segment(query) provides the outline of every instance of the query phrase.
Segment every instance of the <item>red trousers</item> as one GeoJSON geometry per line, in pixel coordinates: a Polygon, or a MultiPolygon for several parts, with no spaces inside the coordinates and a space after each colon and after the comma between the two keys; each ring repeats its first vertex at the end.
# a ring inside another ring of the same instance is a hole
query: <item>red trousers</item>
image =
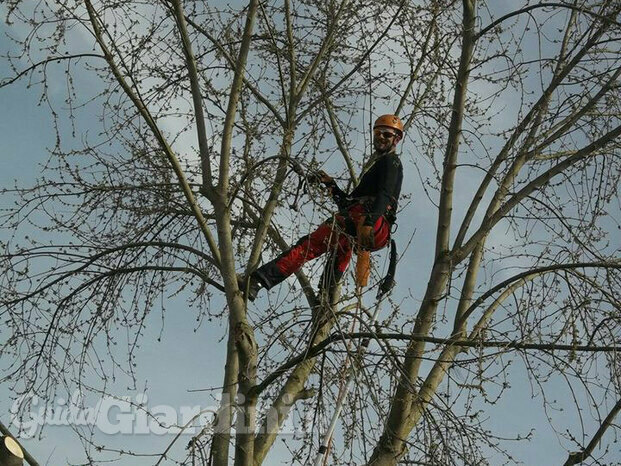
{"type": "MultiPolygon", "coordinates": [[[[270,262],[259,268],[255,274],[266,288],[271,288],[297,271],[307,262],[327,252],[331,253],[329,266],[324,273],[324,279],[326,272],[331,275],[330,280],[338,282],[346,270],[350,261],[355,243],[356,226],[364,220],[365,212],[363,204],[355,204],[348,210],[346,215],[336,214],[333,219],[323,223],[312,233],[303,237],[291,248],[270,262]]],[[[383,248],[389,240],[391,226],[382,215],[374,224],[374,246],[373,251],[383,248]]]]}

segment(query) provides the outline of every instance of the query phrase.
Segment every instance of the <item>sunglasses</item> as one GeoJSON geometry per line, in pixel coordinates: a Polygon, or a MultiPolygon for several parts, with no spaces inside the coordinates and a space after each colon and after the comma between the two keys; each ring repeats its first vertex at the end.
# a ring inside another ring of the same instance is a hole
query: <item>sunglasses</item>
{"type": "Polygon", "coordinates": [[[373,134],[377,137],[381,137],[380,136],[385,139],[389,139],[398,135],[394,132],[387,130],[374,130],[373,134]]]}

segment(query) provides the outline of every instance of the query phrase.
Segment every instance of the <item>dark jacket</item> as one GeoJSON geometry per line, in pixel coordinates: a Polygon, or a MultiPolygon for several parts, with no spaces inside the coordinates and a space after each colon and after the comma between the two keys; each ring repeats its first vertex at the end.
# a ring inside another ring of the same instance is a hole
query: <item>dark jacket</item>
{"type": "Polygon", "coordinates": [[[331,191],[338,206],[344,205],[344,200],[351,202],[361,201],[365,203],[367,214],[364,225],[373,226],[380,216],[384,216],[392,224],[395,219],[403,177],[403,168],[399,157],[395,152],[380,155],[362,175],[356,187],[348,195],[334,184],[331,191]]]}

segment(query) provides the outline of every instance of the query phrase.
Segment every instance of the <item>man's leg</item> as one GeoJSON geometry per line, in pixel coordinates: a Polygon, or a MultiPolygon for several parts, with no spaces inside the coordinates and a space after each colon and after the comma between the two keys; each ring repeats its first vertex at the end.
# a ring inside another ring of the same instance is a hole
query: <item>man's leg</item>
{"type": "MultiPolygon", "coordinates": [[[[346,271],[352,256],[352,250],[355,244],[356,225],[363,221],[365,213],[361,204],[352,207],[348,213],[348,217],[343,222],[347,227],[347,234],[343,234],[339,237],[339,241],[337,247],[333,248],[328,259],[320,281],[320,289],[330,292],[340,281],[346,271]]],[[[376,222],[374,226],[374,237],[375,247],[371,250],[375,251],[384,247],[387,243],[390,237],[390,224],[386,221],[384,217],[380,217],[376,222]]]]}
{"type": "MultiPolygon", "coordinates": [[[[301,238],[294,246],[271,261],[263,265],[252,274],[249,286],[248,299],[253,301],[261,286],[269,289],[285,280],[288,276],[300,269],[304,263],[321,255],[334,245],[335,249],[322,276],[320,287],[329,289],[338,283],[346,271],[352,255],[352,245],[351,234],[355,235],[355,226],[365,212],[360,205],[351,209],[347,219],[340,216],[322,224],[312,233],[301,238]]],[[[382,216],[375,223],[375,250],[380,249],[385,246],[390,235],[390,226],[382,216]]]]}
{"type": "Polygon", "coordinates": [[[314,232],[301,238],[293,247],[286,251],[276,258],[262,266],[253,273],[253,276],[257,278],[265,288],[269,289],[278,284],[301,268],[304,263],[319,256],[327,251],[331,244],[335,244],[339,241],[339,237],[343,236],[340,228],[334,220],[321,224],[314,232]]]}

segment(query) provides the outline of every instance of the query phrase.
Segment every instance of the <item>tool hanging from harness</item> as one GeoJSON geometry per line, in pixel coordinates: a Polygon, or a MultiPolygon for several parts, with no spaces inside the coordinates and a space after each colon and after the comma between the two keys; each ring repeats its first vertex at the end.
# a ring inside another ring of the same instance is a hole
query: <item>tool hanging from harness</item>
{"type": "Polygon", "coordinates": [[[397,257],[397,249],[395,240],[391,239],[390,253],[389,260],[389,265],[388,270],[384,278],[380,282],[378,287],[378,291],[376,296],[376,300],[381,300],[385,294],[386,294],[393,288],[395,284],[395,280],[397,257]]]}

